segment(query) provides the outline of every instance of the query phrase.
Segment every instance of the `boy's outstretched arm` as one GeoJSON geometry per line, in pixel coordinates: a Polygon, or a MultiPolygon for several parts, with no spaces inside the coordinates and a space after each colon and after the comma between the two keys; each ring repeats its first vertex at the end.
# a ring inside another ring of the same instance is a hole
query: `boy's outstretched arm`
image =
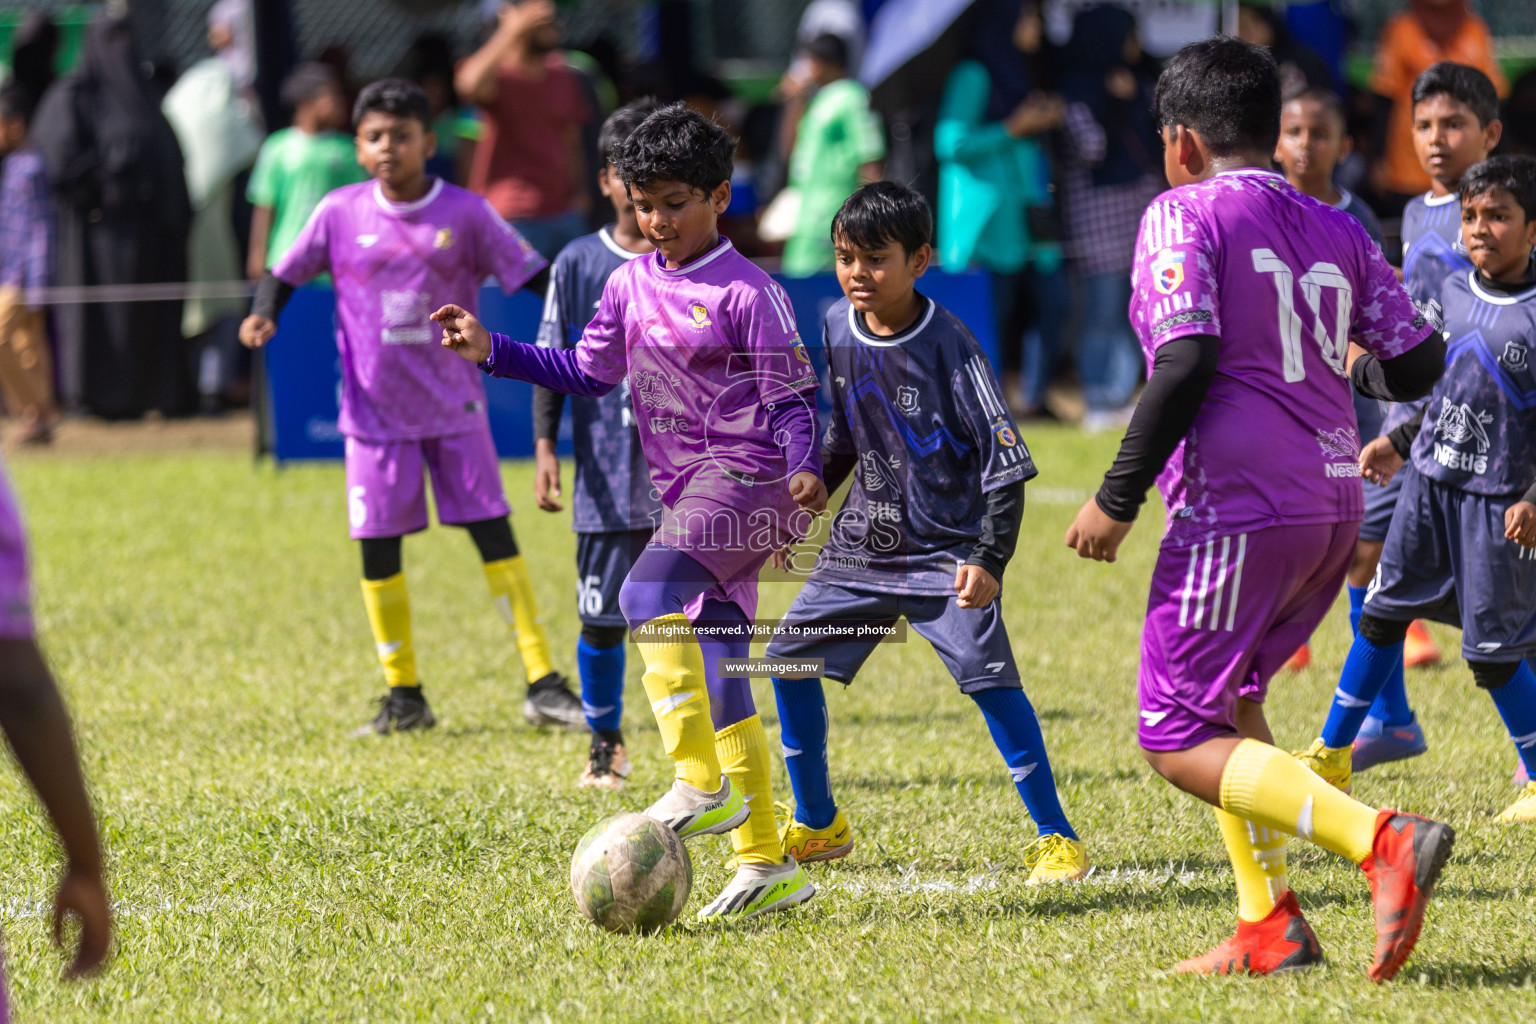
{"type": "Polygon", "coordinates": [[[29,639],[0,640],[0,724],[22,770],[37,793],[59,836],[67,861],[55,898],[54,941],[62,943],[65,916],[74,914],[81,923],[79,946],[65,974],[74,978],[95,970],[106,957],[111,940],[111,918],[103,876],[102,859],[97,831],[83,781],[66,709],[36,643],[29,639]]]}
{"type": "Polygon", "coordinates": [[[514,341],[506,336],[489,332],[477,318],[461,307],[449,303],[430,316],[443,327],[442,345],[474,363],[491,376],[524,380],[550,390],[567,394],[594,397],[607,394],[617,386],[617,381],[610,383],[590,375],[580,368],[576,349],[554,349],[514,341]]]}
{"type": "Polygon", "coordinates": [[[1173,452],[1194,423],[1215,374],[1220,351],[1220,339],[1210,335],[1189,335],[1170,342],[1157,349],[1153,370],[1115,459],[1098,492],[1083,505],[1066,535],[1065,542],[1084,558],[1114,562],[1121,543],[1129,532],[1149,489],[1173,452]]]}

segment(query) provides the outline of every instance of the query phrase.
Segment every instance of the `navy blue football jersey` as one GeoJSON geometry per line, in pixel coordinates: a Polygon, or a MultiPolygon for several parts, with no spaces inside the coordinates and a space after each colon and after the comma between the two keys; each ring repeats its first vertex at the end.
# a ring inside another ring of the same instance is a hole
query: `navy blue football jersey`
{"type": "Polygon", "coordinates": [[[1439,302],[1442,283],[1451,275],[1471,271],[1471,263],[1461,237],[1461,208],[1457,194],[1439,197],[1427,194],[1411,199],[1404,207],[1401,231],[1403,246],[1403,267],[1405,288],[1416,303],[1439,302]]]}
{"type": "Polygon", "coordinates": [[[1536,350],[1536,286],[1510,295],[1481,288],[1473,271],[1447,277],[1442,289],[1447,355],[1446,371],[1429,396],[1424,422],[1410,453],[1416,467],[1426,478],[1473,493],[1492,496],[1523,493],[1536,479],[1536,350]]]}
{"type": "MultiPolygon", "coordinates": [[[[1460,234],[1460,203],[1457,194],[1437,198],[1427,193],[1409,200],[1404,208],[1401,231],[1403,250],[1404,287],[1418,308],[1435,323],[1443,319],[1441,292],[1443,284],[1449,277],[1467,274],[1473,269],[1460,234]]],[[[1387,404],[1381,430],[1386,433],[1409,421],[1424,402],[1420,400],[1408,403],[1387,404]]]]}
{"type": "Polygon", "coordinates": [[[1036,476],[1036,468],[1006,406],[993,369],[970,331],[946,309],[923,297],[926,309],[911,327],[889,338],[871,334],[845,298],[827,311],[824,332],[833,406],[823,445],[828,451],[858,457],[851,489],[834,522],[811,577],[906,594],[952,594],[957,568],[969,558],[980,536],[989,491],[1036,476]]]}
{"type": "MultiPolygon", "coordinates": [[[[640,445],[626,377],[617,388],[602,397],[569,397],[575,458],[575,474],[572,494],[573,529],[579,534],[652,528],[660,523],[661,502],[652,484],[640,445]]],[[[617,245],[606,228],[571,241],[557,256],[552,269],[538,336],[540,347],[574,348],[595,312],[610,274],[636,255],[617,245]]]]}

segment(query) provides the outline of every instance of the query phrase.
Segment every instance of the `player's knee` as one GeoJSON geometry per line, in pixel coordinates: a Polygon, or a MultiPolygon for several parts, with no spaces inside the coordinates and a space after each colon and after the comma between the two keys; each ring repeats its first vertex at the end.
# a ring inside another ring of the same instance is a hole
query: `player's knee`
{"type": "Polygon", "coordinates": [[[360,542],[364,580],[375,581],[388,579],[402,572],[402,539],[398,536],[385,538],[364,538],[360,542]]]}
{"type": "Polygon", "coordinates": [[[1361,618],[1358,629],[1359,636],[1379,647],[1388,647],[1404,641],[1410,623],[1406,620],[1396,620],[1381,618],[1366,612],[1361,618]]]}
{"type": "Polygon", "coordinates": [[[517,556],[519,552],[511,526],[509,517],[504,516],[468,524],[466,528],[480,555],[483,562],[490,563],[512,558],[517,556]]]}
{"type": "Polygon", "coordinates": [[[598,650],[605,650],[618,646],[624,642],[628,632],[627,628],[623,626],[610,626],[587,624],[583,624],[580,636],[582,641],[589,647],[598,650]]]}
{"type": "Polygon", "coordinates": [[[621,586],[618,597],[619,608],[631,631],[651,620],[679,610],[678,602],[666,600],[668,588],[664,582],[634,579],[633,572],[621,586]]]}
{"type": "Polygon", "coordinates": [[[1480,688],[1487,690],[1499,689],[1508,683],[1518,671],[1521,663],[1517,662],[1468,662],[1476,685],[1480,688]]]}

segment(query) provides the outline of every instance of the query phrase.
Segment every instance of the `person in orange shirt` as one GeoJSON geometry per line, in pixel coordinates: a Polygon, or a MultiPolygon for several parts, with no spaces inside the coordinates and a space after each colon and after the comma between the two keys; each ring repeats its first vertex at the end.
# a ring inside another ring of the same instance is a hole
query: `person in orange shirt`
{"type": "Polygon", "coordinates": [[[1417,159],[1412,142],[1412,86],[1419,74],[1436,62],[1450,61],[1475,67],[1490,77],[1501,99],[1508,94],[1508,83],[1495,57],[1487,23],[1469,10],[1467,0],[1409,0],[1408,8],[1387,22],[1379,40],[1370,88],[1389,107],[1385,121],[1385,137],[1380,159],[1373,169],[1373,184],[1379,193],[1394,193],[1404,198],[1427,191],[1431,182],[1417,159]]]}

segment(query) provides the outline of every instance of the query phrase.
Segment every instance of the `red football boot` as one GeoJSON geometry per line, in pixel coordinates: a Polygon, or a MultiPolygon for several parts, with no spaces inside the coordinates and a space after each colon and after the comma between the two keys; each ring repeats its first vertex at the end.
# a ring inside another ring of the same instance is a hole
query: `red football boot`
{"type": "Polygon", "coordinates": [[[1450,855],[1456,834],[1449,826],[1418,816],[1385,809],[1379,812],[1372,853],[1361,865],[1370,883],[1377,938],[1374,963],[1367,973],[1372,980],[1380,982],[1392,979],[1411,954],[1422,927],[1425,911],[1435,884],[1450,855]]]}
{"type": "Polygon", "coordinates": [[[1259,922],[1239,921],[1235,935],[1208,953],[1182,961],[1177,966],[1177,972],[1219,975],[1237,973],[1264,975],[1300,970],[1322,963],[1324,956],[1315,935],[1302,914],[1293,891],[1288,890],[1270,913],[1259,922]]]}

